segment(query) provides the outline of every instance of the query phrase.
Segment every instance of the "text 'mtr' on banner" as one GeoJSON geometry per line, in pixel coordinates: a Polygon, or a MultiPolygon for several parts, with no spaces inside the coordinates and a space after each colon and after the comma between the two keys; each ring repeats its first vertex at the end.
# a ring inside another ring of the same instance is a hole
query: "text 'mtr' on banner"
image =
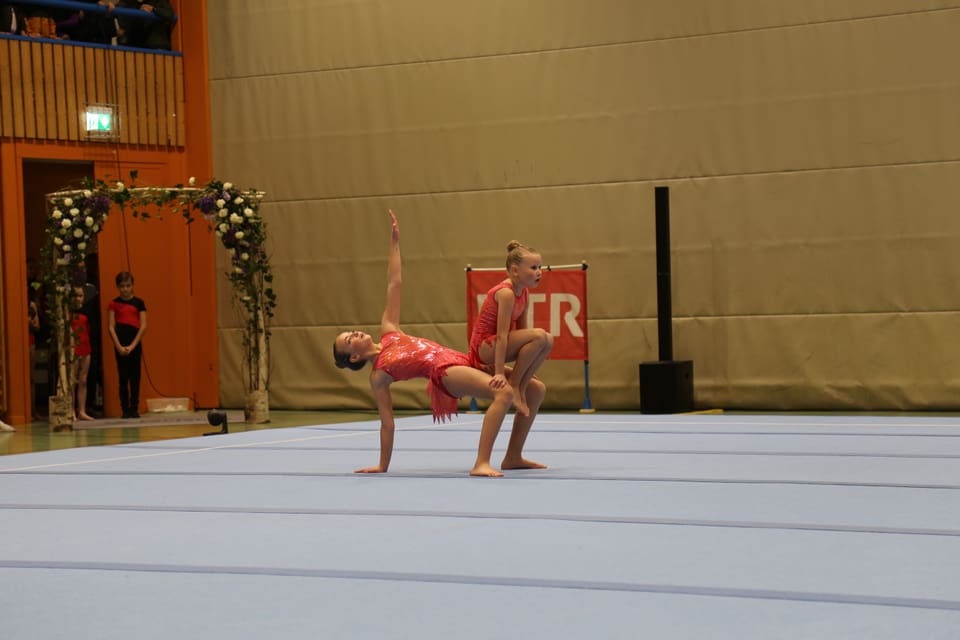
{"type": "MultiPolygon", "coordinates": [[[[578,267],[569,269],[545,268],[539,287],[528,289],[527,326],[541,328],[553,335],[555,343],[548,359],[573,360],[589,360],[588,349],[586,270],[578,267]]],[[[468,269],[466,273],[467,279],[467,330],[468,340],[480,308],[489,289],[505,279],[506,273],[503,269],[492,270],[468,269]]]]}

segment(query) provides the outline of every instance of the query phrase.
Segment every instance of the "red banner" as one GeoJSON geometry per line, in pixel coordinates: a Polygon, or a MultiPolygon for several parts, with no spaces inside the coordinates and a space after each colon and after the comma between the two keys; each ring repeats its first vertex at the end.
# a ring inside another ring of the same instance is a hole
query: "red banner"
{"type": "MultiPolygon", "coordinates": [[[[554,336],[555,341],[549,359],[572,360],[588,360],[587,301],[586,269],[545,269],[538,288],[528,290],[527,326],[542,328],[554,336]]],[[[468,340],[475,320],[488,290],[506,278],[505,270],[487,271],[467,270],[467,330],[468,340]]]]}

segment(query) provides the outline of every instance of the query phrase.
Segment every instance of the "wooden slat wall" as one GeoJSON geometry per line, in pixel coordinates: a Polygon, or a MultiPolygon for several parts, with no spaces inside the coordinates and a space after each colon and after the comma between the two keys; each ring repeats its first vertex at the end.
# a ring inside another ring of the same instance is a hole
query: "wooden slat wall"
{"type": "Polygon", "coordinates": [[[85,105],[96,103],[116,104],[118,108],[119,142],[162,147],[180,147],[185,145],[184,114],[183,60],[177,56],[8,38],[0,38],[0,137],[62,141],[82,141],[87,139],[82,121],[85,105]]]}

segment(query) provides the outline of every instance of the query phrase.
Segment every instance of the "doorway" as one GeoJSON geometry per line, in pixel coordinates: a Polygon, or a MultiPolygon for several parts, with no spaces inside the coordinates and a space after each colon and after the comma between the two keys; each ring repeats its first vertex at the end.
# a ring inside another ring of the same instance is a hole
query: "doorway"
{"type": "MultiPolygon", "coordinates": [[[[31,410],[34,417],[40,419],[47,414],[47,397],[52,395],[56,382],[56,348],[49,343],[50,331],[45,321],[45,293],[37,272],[46,236],[47,212],[46,193],[81,188],[83,179],[93,177],[95,168],[93,161],[75,161],[23,159],[23,185],[25,253],[28,268],[25,295],[28,301],[28,308],[36,307],[39,318],[39,327],[32,331],[31,362],[31,410]]],[[[103,403],[102,332],[99,291],[99,261],[95,244],[91,249],[86,261],[86,273],[83,281],[75,284],[84,288],[83,312],[89,317],[91,345],[93,350],[88,382],[87,412],[96,417],[103,417],[103,403]]]]}

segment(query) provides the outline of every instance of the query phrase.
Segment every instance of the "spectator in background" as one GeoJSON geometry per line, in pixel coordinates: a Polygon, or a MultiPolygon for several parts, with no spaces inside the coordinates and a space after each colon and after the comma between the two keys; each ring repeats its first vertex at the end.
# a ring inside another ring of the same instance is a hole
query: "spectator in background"
{"type": "Polygon", "coordinates": [[[53,10],[44,6],[21,5],[20,10],[20,14],[23,20],[23,24],[21,30],[22,35],[30,37],[38,37],[60,39],[56,29],[53,10]]]}
{"type": "Polygon", "coordinates": [[[134,18],[127,16],[120,16],[119,44],[136,47],[167,50],[171,50],[171,31],[175,18],[175,14],[169,0],[151,0],[147,2],[140,0],[120,0],[118,6],[143,11],[151,14],[159,19],[143,18],[134,18]]]}
{"type": "Polygon", "coordinates": [[[58,17],[56,24],[58,31],[66,35],[71,39],[77,41],[104,44],[111,44],[116,34],[115,22],[113,14],[116,3],[112,0],[78,0],[90,4],[95,4],[108,8],[108,13],[102,13],[98,11],[66,10],[58,17]]]}
{"type": "Polygon", "coordinates": [[[28,305],[29,356],[30,376],[30,418],[31,422],[35,420],[36,399],[35,399],[37,383],[35,379],[35,374],[37,366],[37,344],[41,328],[40,315],[39,307],[34,300],[29,300],[28,305]]]}
{"type": "Polygon", "coordinates": [[[38,384],[36,377],[38,363],[37,344],[46,342],[48,336],[44,310],[45,293],[40,272],[34,258],[28,257],[26,261],[28,302],[29,359],[30,369],[30,422],[36,421],[36,393],[38,384]]]}
{"type": "Polygon", "coordinates": [[[84,295],[83,313],[88,317],[90,325],[90,338],[92,350],[92,357],[90,366],[87,402],[88,413],[95,417],[102,412],[103,401],[102,396],[101,327],[101,315],[99,293],[98,289],[94,282],[99,280],[99,273],[98,256],[95,252],[87,255],[87,282],[83,285],[84,295]]]}
{"type": "Polygon", "coordinates": [[[87,401],[87,387],[90,365],[92,358],[92,348],[90,338],[90,324],[88,316],[84,312],[84,291],[82,287],[76,287],[71,295],[71,329],[74,352],[74,367],[76,386],[74,392],[74,405],[73,420],[94,420],[86,411],[87,401]]]}
{"type": "Polygon", "coordinates": [[[20,16],[18,7],[7,3],[0,3],[0,34],[18,34],[23,27],[22,20],[20,16]]]}

